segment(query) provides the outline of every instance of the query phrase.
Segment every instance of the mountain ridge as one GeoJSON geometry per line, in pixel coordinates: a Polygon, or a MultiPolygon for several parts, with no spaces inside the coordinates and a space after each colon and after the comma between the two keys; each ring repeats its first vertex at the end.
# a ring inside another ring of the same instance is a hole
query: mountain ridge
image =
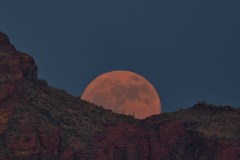
{"type": "Polygon", "coordinates": [[[225,160],[240,160],[240,109],[235,108],[228,106],[221,107],[203,103],[198,103],[191,108],[171,113],[163,113],[149,117],[143,120],[138,120],[131,116],[117,114],[76,97],[70,95],[62,90],[56,89],[48,85],[46,81],[37,79],[37,67],[33,58],[26,54],[18,51],[15,48],[10,42],[6,34],[0,32],[0,138],[0,160],[76,160],[80,159],[119,160],[196,160],[225,160]]]}

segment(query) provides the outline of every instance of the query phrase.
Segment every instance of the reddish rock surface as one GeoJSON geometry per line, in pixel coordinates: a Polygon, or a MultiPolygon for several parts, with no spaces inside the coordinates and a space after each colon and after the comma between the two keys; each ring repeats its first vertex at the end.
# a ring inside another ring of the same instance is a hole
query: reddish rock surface
{"type": "Polygon", "coordinates": [[[32,57],[31,57],[26,54],[18,52],[15,48],[9,41],[8,37],[4,34],[0,32],[0,91],[1,89],[0,96],[0,133],[3,133],[7,126],[8,121],[9,117],[13,111],[13,106],[14,108],[13,102],[15,98],[19,95],[22,89],[21,85],[21,81],[25,80],[23,79],[36,80],[37,78],[37,67],[35,64],[35,62],[32,57]]]}
{"type": "Polygon", "coordinates": [[[98,140],[99,146],[96,155],[95,159],[104,160],[167,160],[169,159],[184,160],[240,160],[240,140],[227,140],[210,137],[206,137],[206,136],[198,132],[188,131],[184,124],[179,121],[174,121],[164,124],[159,124],[159,128],[152,129],[148,129],[137,126],[126,124],[120,124],[113,126],[107,127],[106,134],[98,140]]]}
{"type": "Polygon", "coordinates": [[[12,93],[20,90],[20,86],[18,86],[23,79],[36,80],[37,78],[37,67],[35,63],[34,59],[26,54],[19,52],[10,44],[8,37],[4,34],[0,32],[0,83],[0,87],[1,91],[0,96],[0,102],[5,99],[12,93]]]}
{"type": "Polygon", "coordinates": [[[99,147],[97,153],[96,159],[118,160],[127,159],[132,160],[136,160],[143,159],[141,160],[156,159],[165,159],[172,156],[176,154],[179,146],[182,142],[185,134],[185,129],[183,123],[179,121],[175,121],[157,128],[146,128],[134,125],[128,124],[118,124],[114,126],[108,126],[105,134],[106,137],[99,139],[99,147]]]}

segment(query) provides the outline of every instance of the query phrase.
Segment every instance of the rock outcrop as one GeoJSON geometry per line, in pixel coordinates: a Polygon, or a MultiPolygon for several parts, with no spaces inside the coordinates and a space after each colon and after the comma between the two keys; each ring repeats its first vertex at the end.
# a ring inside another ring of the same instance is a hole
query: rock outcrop
{"type": "Polygon", "coordinates": [[[134,119],[134,117],[117,114],[68,94],[64,91],[50,87],[46,82],[37,78],[37,68],[33,58],[26,54],[17,51],[5,34],[0,33],[0,144],[0,160],[86,160],[90,159],[97,160],[240,160],[240,110],[229,106],[224,107],[198,103],[191,108],[172,113],[164,113],[141,120],[134,119]]]}
{"type": "Polygon", "coordinates": [[[33,58],[29,56],[28,55],[17,51],[13,45],[9,42],[9,39],[4,33],[0,32],[0,91],[1,89],[0,96],[0,135],[6,129],[9,117],[13,111],[13,105],[12,103],[17,96],[20,95],[22,90],[21,83],[24,79],[35,80],[37,79],[37,67],[33,58]]]}
{"type": "Polygon", "coordinates": [[[150,128],[146,127],[127,124],[120,124],[113,126],[107,126],[105,137],[99,140],[99,145],[98,153],[96,159],[103,160],[101,159],[114,160],[120,160],[124,159],[133,160],[137,160],[160,159],[167,159],[174,156],[178,153],[178,149],[182,142],[184,138],[185,130],[184,124],[180,121],[175,121],[163,125],[156,128],[150,128]]]}
{"type": "Polygon", "coordinates": [[[240,156],[240,139],[234,139],[230,140],[225,138],[213,137],[209,137],[202,133],[196,131],[188,130],[188,127],[181,121],[177,120],[166,123],[155,122],[159,124],[153,128],[149,128],[145,125],[150,125],[147,123],[141,127],[127,124],[120,124],[113,126],[108,126],[104,137],[100,138],[98,142],[99,146],[95,159],[104,160],[172,160],[172,159],[179,160],[239,160],[240,156]]]}
{"type": "Polygon", "coordinates": [[[26,54],[17,51],[14,46],[10,44],[8,37],[4,34],[0,32],[0,86],[1,90],[0,97],[0,102],[4,99],[10,94],[17,91],[20,87],[16,85],[19,85],[24,79],[35,80],[37,79],[37,67],[33,58],[26,54]]]}

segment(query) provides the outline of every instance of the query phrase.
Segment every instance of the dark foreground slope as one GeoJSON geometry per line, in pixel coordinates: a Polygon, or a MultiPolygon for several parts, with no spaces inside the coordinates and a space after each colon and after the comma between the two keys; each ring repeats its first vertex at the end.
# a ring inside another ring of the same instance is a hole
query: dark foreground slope
{"type": "Polygon", "coordinates": [[[218,107],[211,105],[200,103],[189,109],[171,113],[164,113],[160,115],[153,116],[145,120],[137,120],[130,116],[119,115],[72,96],[63,91],[48,86],[46,82],[37,78],[37,67],[33,59],[26,54],[18,52],[10,43],[6,35],[0,32],[0,160],[11,160],[15,159],[22,160],[85,160],[89,159],[110,160],[201,160],[240,160],[240,111],[231,107],[218,107]]]}

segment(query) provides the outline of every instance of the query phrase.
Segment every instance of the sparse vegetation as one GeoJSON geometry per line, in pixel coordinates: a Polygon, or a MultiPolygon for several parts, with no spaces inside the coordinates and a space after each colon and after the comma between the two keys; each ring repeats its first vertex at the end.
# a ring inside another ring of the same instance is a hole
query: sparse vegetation
{"type": "Polygon", "coordinates": [[[86,151],[93,152],[94,148],[94,143],[96,134],[103,132],[105,125],[110,124],[121,122],[137,123],[137,121],[131,116],[120,115],[108,110],[107,111],[102,108],[76,98],[69,95],[64,91],[55,89],[48,86],[42,81],[30,82],[32,81],[26,81],[24,84],[24,89],[26,98],[25,100],[21,99],[19,102],[19,106],[16,110],[8,125],[8,132],[12,132],[10,134],[19,133],[19,127],[15,126],[28,125],[30,123],[36,128],[43,125],[43,128],[50,131],[54,127],[62,129],[60,135],[62,140],[63,146],[70,146],[74,150],[86,151]],[[36,121],[33,123],[33,119],[36,121]]]}

